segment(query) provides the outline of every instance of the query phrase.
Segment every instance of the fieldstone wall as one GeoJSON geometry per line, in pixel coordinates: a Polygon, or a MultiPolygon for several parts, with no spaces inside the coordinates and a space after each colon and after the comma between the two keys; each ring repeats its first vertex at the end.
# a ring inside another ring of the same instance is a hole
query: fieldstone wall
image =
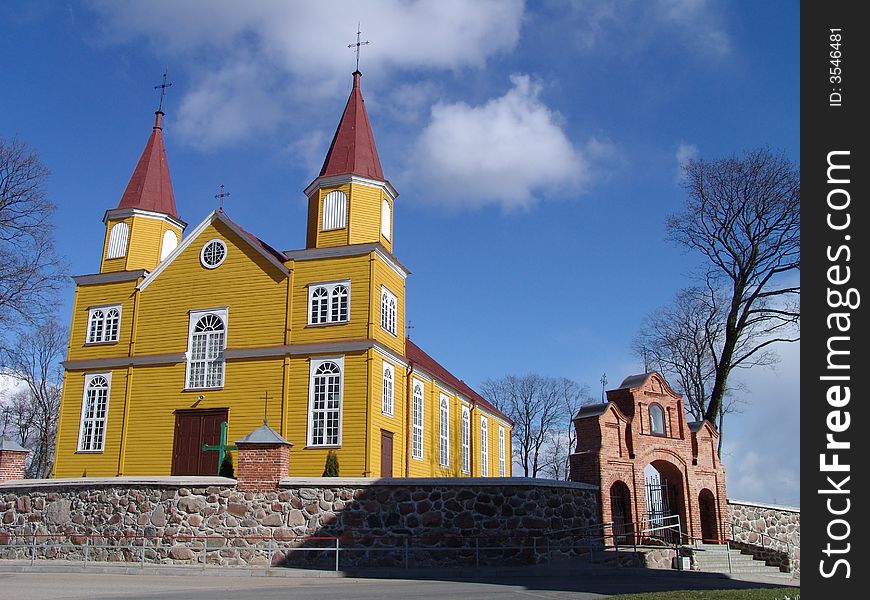
{"type": "Polygon", "coordinates": [[[28,558],[33,551],[39,557],[81,560],[162,563],[203,563],[221,565],[306,565],[334,567],[335,553],[318,549],[341,546],[340,565],[430,565],[474,561],[482,563],[536,562],[548,553],[545,540],[575,535],[556,532],[587,527],[597,522],[597,488],[584,484],[523,479],[399,479],[383,480],[342,478],[284,479],[276,491],[239,491],[232,479],[200,477],[196,478],[121,478],[78,480],[17,481],[0,485],[0,558],[28,558]]]}
{"type": "Polygon", "coordinates": [[[753,554],[756,558],[764,560],[769,564],[785,570],[791,570],[795,577],[800,577],[800,508],[728,499],[733,538],[744,552],[753,554]]]}

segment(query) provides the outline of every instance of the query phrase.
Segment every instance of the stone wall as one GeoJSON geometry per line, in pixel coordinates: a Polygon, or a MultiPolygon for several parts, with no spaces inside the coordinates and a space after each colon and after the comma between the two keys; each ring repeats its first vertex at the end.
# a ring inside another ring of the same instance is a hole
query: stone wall
{"type": "Polygon", "coordinates": [[[796,577],[800,577],[800,508],[743,501],[729,499],[729,515],[732,526],[732,536],[742,550],[782,569],[791,570],[796,577]]]}
{"type": "Polygon", "coordinates": [[[231,479],[208,477],[184,478],[112,478],[108,479],[21,481],[0,484],[0,558],[25,558],[31,549],[12,545],[36,543],[37,556],[82,560],[86,551],[90,560],[174,563],[251,564],[334,566],[334,554],[313,549],[341,545],[341,565],[365,564],[422,566],[480,559],[480,563],[535,562],[545,554],[544,540],[558,531],[586,527],[597,522],[597,488],[583,484],[524,479],[355,479],[345,478],[283,479],[276,491],[239,491],[231,479]],[[485,550],[520,545],[523,550],[485,550]],[[63,548],[47,547],[63,543],[63,548]]]}

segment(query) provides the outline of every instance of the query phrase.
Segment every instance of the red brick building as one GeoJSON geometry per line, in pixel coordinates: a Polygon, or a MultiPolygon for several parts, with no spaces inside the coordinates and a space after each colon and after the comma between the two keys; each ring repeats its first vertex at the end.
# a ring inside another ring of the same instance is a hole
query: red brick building
{"type": "Polygon", "coordinates": [[[583,406],[573,420],[577,434],[577,448],[570,458],[571,480],[599,485],[600,513],[604,523],[614,522],[614,532],[625,538],[659,523],[673,523],[678,514],[682,535],[717,542],[730,536],[725,486],[725,471],[717,452],[718,434],[708,421],[687,422],[682,396],[673,391],[660,374],[654,372],[627,377],[617,389],[607,391],[607,403],[583,406]]]}

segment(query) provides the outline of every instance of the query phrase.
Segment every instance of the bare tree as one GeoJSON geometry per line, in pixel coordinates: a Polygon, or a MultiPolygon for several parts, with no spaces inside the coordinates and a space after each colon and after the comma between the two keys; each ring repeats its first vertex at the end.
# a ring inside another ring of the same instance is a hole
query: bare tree
{"type": "Polygon", "coordinates": [[[567,480],[570,474],[569,456],[575,450],[577,442],[576,431],[572,419],[576,415],[582,404],[593,403],[597,400],[590,395],[589,387],[562,377],[554,382],[557,387],[561,414],[559,421],[560,426],[556,427],[549,433],[543,456],[544,471],[554,479],[561,480],[567,480]]]}
{"type": "Polygon", "coordinates": [[[21,445],[31,450],[27,471],[27,477],[39,478],[48,477],[53,466],[56,434],[61,392],[61,373],[58,361],[66,349],[67,332],[53,320],[49,320],[29,333],[19,336],[16,344],[3,351],[4,367],[1,374],[24,383],[24,387],[4,403],[4,429],[12,428],[21,445]]]}
{"type": "Polygon", "coordinates": [[[729,375],[734,368],[770,362],[770,345],[782,342],[793,342],[799,339],[799,286],[795,277],[800,266],[800,181],[798,169],[782,156],[775,155],[765,148],[749,152],[743,159],[735,157],[712,161],[692,160],[684,168],[684,187],[688,195],[684,210],[668,219],[667,225],[670,238],[679,244],[701,253],[708,263],[702,275],[711,309],[721,324],[721,342],[709,346],[715,368],[711,391],[703,418],[716,424],[725,399],[729,375]]]}
{"type": "MultiPolygon", "coordinates": [[[[10,141],[0,138],[0,327],[4,332],[26,323],[33,323],[50,314],[54,304],[50,301],[62,283],[63,265],[55,253],[51,220],[55,207],[48,199],[45,189],[48,171],[31,148],[15,138],[10,141]]],[[[5,341],[0,337],[0,346],[5,341]]]]}
{"type": "Polygon", "coordinates": [[[536,477],[548,471],[552,473],[553,456],[549,445],[555,440],[559,440],[563,448],[565,443],[555,436],[555,432],[566,432],[566,425],[576,411],[582,388],[572,381],[562,378],[543,377],[534,373],[522,376],[508,375],[499,379],[485,381],[482,386],[483,394],[515,422],[512,435],[514,453],[523,469],[525,477],[536,477]]]}

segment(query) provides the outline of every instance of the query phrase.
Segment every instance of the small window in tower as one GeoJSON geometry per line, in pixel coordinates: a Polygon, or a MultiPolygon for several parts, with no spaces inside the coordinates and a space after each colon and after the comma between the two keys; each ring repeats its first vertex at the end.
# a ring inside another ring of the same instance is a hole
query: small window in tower
{"type": "Polygon", "coordinates": [[[119,337],[121,310],[121,305],[107,306],[97,307],[89,309],[88,322],[88,327],[86,339],[86,344],[116,343],[119,337]]]}
{"type": "Polygon", "coordinates": [[[323,231],[344,228],[346,225],[347,203],[347,195],[338,189],[327,194],[323,203],[323,223],[322,227],[323,231]]]}
{"type": "Polygon", "coordinates": [[[227,255],[227,248],[224,242],[218,239],[214,239],[207,242],[203,247],[201,253],[201,262],[206,268],[213,269],[219,266],[225,259],[227,255]]]}
{"type": "Polygon", "coordinates": [[[381,232],[383,237],[390,241],[391,238],[391,207],[388,200],[384,199],[382,203],[381,232]]]}
{"type": "Polygon", "coordinates": [[[309,284],[309,302],[308,325],[319,325],[345,323],[349,322],[350,286],[350,280],[335,282],[309,284]]]}
{"type": "Polygon", "coordinates": [[[661,406],[657,404],[653,404],[649,406],[650,423],[650,427],[653,434],[662,435],[666,435],[664,412],[661,406]]]}
{"type": "Polygon", "coordinates": [[[385,288],[382,288],[381,317],[381,322],[382,328],[393,335],[397,335],[397,297],[385,288]]]}
{"type": "Polygon", "coordinates": [[[162,243],[160,260],[163,261],[178,245],[178,237],[174,231],[169,230],[164,233],[162,243]]]}
{"type": "Polygon", "coordinates": [[[117,258],[125,256],[126,252],[129,228],[128,224],[124,222],[119,222],[112,226],[110,232],[108,246],[106,256],[107,259],[117,258]]]}

